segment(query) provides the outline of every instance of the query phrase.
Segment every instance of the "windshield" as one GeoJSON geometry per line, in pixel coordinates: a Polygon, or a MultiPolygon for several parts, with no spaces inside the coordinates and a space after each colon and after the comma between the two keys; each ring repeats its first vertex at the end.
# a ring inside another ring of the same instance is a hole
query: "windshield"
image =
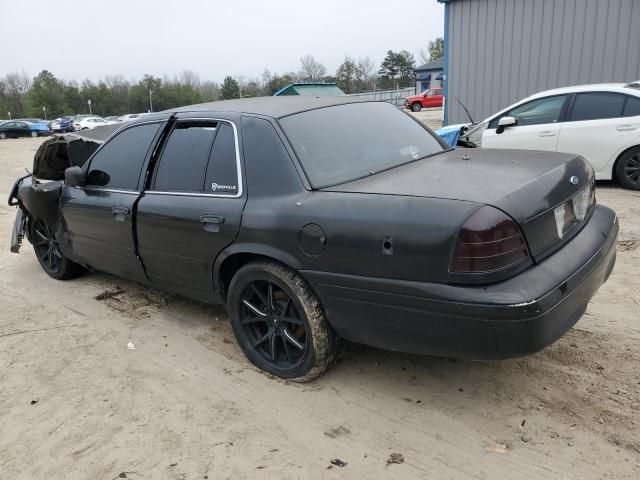
{"type": "Polygon", "coordinates": [[[313,187],[320,188],[347,182],[413,161],[435,153],[442,152],[443,148],[434,135],[419,123],[390,104],[383,102],[366,102],[334,106],[295,114],[282,118],[280,122],[313,187]]]}

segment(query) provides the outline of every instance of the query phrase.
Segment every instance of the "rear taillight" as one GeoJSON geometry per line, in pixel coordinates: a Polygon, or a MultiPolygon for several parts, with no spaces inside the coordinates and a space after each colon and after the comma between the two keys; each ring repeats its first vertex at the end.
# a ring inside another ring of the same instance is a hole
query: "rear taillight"
{"type": "Polygon", "coordinates": [[[503,212],[493,207],[485,206],[476,211],[464,224],[459,234],[451,266],[451,273],[488,273],[503,270],[529,260],[530,258],[527,246],[516,222],[503,212]]]}

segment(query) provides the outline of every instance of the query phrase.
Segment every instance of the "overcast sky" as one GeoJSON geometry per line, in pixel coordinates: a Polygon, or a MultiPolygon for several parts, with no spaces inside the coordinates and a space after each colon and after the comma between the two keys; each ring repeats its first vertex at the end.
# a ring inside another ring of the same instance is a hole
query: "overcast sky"
{"type": "Polygon", "coordinates": [[[435,0],[404,0],[400,2],[352,0],[279,1],[239,0],[106,0],[62,1],[40,0],[0,0],[0,37],[5,47],[0,49],[0,75],[23,69],[32,77],[44,68],[67,80],[98,79],[108,75],[121,74],[130,79],[137,79],[147,72],[156,76],[173,75],[187,69],[196,72],[203,79],[221,81],[227,74],[260,77],[265,67],[274,72],[299,71],[299,58],[309,53],[325,64],[329,73],[334,73],[346,53],[354,57],[369,56],[378,67],[387,50],[409,50],[420,64],[418,51],[434,38],[443,34],[444,7],[435,0]]]}

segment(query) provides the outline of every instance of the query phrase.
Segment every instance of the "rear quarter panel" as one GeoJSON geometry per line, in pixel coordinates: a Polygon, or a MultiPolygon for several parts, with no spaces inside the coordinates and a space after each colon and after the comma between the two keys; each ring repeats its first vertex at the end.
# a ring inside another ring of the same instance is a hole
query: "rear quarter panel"
{"type": "Polygon", "coordinates": [[[294,257],[301,269],[376,277],[435,282],[447,282],[451,254],[459,228],[478,205],[470,202],[405,196],[315,191],[296,195],[275,198],[268,202],[250,198],[246,206],[240,234],[236,242],[252,244],[259,243],[275,247],[294,257]],[[320,253],[310,254],[302,249],[303,229],[308,224],[318,225],[324,234],[324,248],[320,253]],[[384,242],[389,242],[391,248],[385,248],[384,242]]]}

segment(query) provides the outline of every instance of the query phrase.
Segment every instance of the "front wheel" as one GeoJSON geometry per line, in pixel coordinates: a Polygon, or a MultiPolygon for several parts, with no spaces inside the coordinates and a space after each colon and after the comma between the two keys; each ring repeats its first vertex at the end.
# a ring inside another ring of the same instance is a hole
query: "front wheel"
{"type": "Polygon", "coordinates": [[[84,267],[68,259],[62,252],[51,228],[40,220],[31,220],[30,231],[30,239],[34,249],[37,258],[44,271],[51,277],[56,279],[63,280],[74,278],[84,273],[85,269],[84,267]]]}
{"type": "Polygon", "coordinates": [[[411,107],[412,111],[417,112],[419,112],[420,111],[422,107],[421,103],[417,102],[416,102],[411,105],[411,107]]]}
{"type": "Polygon", "coordinates": [[[31,137],[38,137],[38,132],[36,131],[31,131],[31,137]]]}
{"type": "Polygon", "coordinates": [[[340,349],[341,341],[327,321],[319,300],[306,283],[296,272],[275,262],[263,261],[249,263],[238,270],[230,283],[227,304],[233,329],[239,344],[248,359],[258,368],[279,377],[300,382],[309,381],[321,375],[337,357],[340,349]]]}
{"type": "Polygon", "coordinates": [[[7,134],[4,132],[0,132],[0,139],[5,139],[7,138],[7,134]]]}
{"type": "Polygon", "coordinates": [[[618,162],[616,169],[616,176],[621,185],[626,188],[636,190],[640,190],[640,147],[637,147],[630,150],[623,155],[618,162]]]}

